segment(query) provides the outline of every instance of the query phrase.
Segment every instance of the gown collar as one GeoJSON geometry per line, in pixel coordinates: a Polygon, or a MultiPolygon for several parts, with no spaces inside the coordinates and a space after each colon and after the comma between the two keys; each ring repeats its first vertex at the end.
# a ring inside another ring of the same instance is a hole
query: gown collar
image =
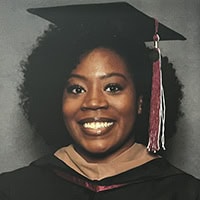
{"type": "Polygon", "coordinates": [[[101,180],[108,177],[114,176],[118,174],[122,173],[131,169],[139,166],[149,161],[158,157],[159,156],[154,156],[147,151],[146,147],[141,144],[135,143],[125,151],[122,153],[116,156],[109,161],[99,162],[89,162],[82,157],[74,148],[72,144],[66,147],[64,147],[58,150],[54,155],[64,162],[64,163],[77,172],[82,175],[90,179],[91,180],[101,180]]]}
{"type": "Polygon", "coordinates": [[[67,181],[85,188],[92,191],[97,192],[103,191],[126,186],[126,185],[133,184],[150,181],[168,177],[180,174],[184,173],[183,172],[171,165],[168,161],[163,158],[158,158],[150,161],[144,164],[129,170],[121,173],[114,176],[105,178],[101,180],[91,180],[84,176],[80,174],[68,166],[62,161],[53,155],[52,154],[43,157],[30,164],[35,167],[47,170],[63,179],[67,181]]]}

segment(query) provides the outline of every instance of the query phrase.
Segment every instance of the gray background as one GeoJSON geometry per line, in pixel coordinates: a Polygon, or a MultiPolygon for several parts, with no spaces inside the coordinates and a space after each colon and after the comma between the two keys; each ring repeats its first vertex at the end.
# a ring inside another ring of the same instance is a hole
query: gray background
{"type": "MultiPolygon", "coordinates": [[[[57,0],[0,0],[0,172],[7,171],[26,165],[35,159],[49,152],[48,148],[41,139],[35,135],[24,118],[18,104],[19,100],[16,88],[21,80],[21,75],[19,71],[19,64],[22,59],[25,59],[27,54],[31,51],[36,39],[48,27],[48,22],[40,18],[27,13],[26,9],[32,7],[51,6],[72,4],[98,2],[115,2],[113,1],[97,1],[85,0],[81,1],[57,0]]],[[[200,46],[199,38],[200,34],[200,0],[131,0],[126,2],[128,2],[149,15],[156,17],[163,23],[172,28],[185,35],[188,41],[162,42],[160,45],[163,55],[167,55],[176,67],[179,76],[185,86],[184,89],[185,96],[182,105],[185,115],[178,123],[178,132],[175,137],[171,140],[167,152],[167,156],[170,161],[178,167],[200,178],[200,171],[199,167],[200,163],[200,136],[199,132],[200,128],[200,46]]]]}

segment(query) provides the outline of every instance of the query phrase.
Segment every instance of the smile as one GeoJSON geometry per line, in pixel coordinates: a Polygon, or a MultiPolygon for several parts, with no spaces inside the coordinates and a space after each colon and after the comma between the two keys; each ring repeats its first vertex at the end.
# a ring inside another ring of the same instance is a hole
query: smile
{"type": "Polygon", "coordinates": [[[115,123],[113,122],[86,122],[88,123],[84,123],[83,126],[85,128],[92,129],[96,129],[107,128],[113,125],[115,123]]]}
{"type": "Polygon", "coordinates": [[[79,123],[81,126],[83,131],[86,135],[95,136],[100,136],[105,134],[111,130],[115,123],[115,120],[107,118],[86,118],[84,119],[79,121],[79,123]]]}

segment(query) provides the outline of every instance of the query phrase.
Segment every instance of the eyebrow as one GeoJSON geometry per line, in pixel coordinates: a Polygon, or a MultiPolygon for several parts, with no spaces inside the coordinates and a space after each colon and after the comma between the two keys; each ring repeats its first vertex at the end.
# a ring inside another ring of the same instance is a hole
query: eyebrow
{"type": "MultiPolygon", "coordinates": [[[[99,76],[99,79],[103,80],[101,79],[106,79],[111,77],[116,76],[123,78],[125,80],[127,80],[127,77],[124,75],[120,73],[113,72],[103,75],[99,76]]],[[[81,79],[87,81],[87,77],[79,74],[72,74],[69,76],[69,80],[71,78],[76,78],[81,79]]]]}

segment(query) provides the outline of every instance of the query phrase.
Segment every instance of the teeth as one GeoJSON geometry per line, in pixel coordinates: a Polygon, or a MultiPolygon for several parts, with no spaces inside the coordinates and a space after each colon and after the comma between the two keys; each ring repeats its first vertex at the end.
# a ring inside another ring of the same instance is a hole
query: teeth
{"type": "Polygon", "coordinates": [[[113,125],[113,122],[93,122],[89,123],[85,123],[83,124],[84,128],[96,129],[105,128],[109,127],[109,126],[113,125]]]}

